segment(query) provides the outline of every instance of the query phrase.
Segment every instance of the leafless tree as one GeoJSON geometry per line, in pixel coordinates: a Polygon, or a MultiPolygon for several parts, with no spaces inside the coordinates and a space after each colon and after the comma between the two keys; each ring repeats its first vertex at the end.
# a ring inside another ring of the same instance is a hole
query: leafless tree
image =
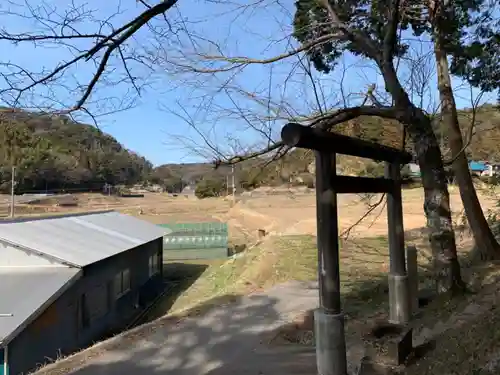
{"type": "MultiPolygon", "coordinates": [[[[402,124],[413,144],[416,157],[420,165],[425,193],[425,209],[429,228],[429,240],[433,251],[439,290],[443,291],[463,289],[457,257],[447,187],[439,145],[432,128],[431,118],[405,87],[394,48],[404,37],[398,32],[403,12],[406,16],[414,10],[409,2],[395,0],[384,10],[383,37],[377,39],[340,20],[337,2],[322,1],[327,21],[328,32],[320,35],[301,45],[294,42],[291,30],[293,10],[276,1],[257,0],[248,4],[219,1],[208,2],[223,15],[234,14],[234,19],[263,8],[266,13],[262,19],[274,19],[283,26],[282,38],[267,35],[272,52],[265,58],[266,51],[258,51],[255,58],[246,55],[252,48],[250,40],[244,40],[244,56],[238,55],[235,45],[227,46],[227,40],[214,41],[206,37],[208,30],[198,25],[200,20],[183,15],[174,1],[138,2],[138,15],[126,21],[120,20],[121,10],[105,19],[97,20],[96,13],[83,6],[72,6],[63,12],[45,3],[35,5],[10,3],[2,15],[11,18],[35,20],[39,29],[18,33],[0,29],[0,41],[64,46],[71,56],[52,67],[33,72],[15,63],[5,62],[0,73],[4,81],[0,96],[10,107],[33,103],[36,108],[46,108],[64,113],[91,112],[89,105],[105,113],[111,98],[99,93],[124,83],[131,87],[131,92],[140,93],[160,71],[171,79],[169,85],[178,87],[185,86],[193,88],[192,97],[204,90],[203,105],[214,109],[214,102],[207,93],[207,86],[216,82],[211,89],[214,95],[226,95],[231,105],[219,108],[211,121],[215,122],[235,118],[246,123],[249,129],[260,135],[266,144],[259,150],[246,149],[244,154],[225,160],[232,163],[273,151],[284,152],[284,147],[277,139],[276,129],[290,119],[327,129],[362,116],[373,116],[396,121],[402,124]],[[381,82],[373,82],[369,89],[360,89],[364,94],[356,100],[345,94],[340,85],[340,100],[325,100],[325,90],[313,85],[309,86],[316,109],[295,104],[298,100],[292,96],[270,95],[269,88],[277,86],[285,87],[300,74],[311,83],[316,79],[305,54],[329,41],[352,44],[363,51],[365,68],[377,71],[381,82]],[[262,71],[255,67],[264,67],[273,71],[266,75],[268,85],[247,87],[236,80],[239,72],[255,69],[256,77],[262,78],[262,71]],[[94,64],[95,70],[91,77],[81,77],[76,73],[80,64],[94,64]],[[52,99],[61,97],[61,90],[72,94],[73,103],[59,103],[52,99]],[[247,103],[252,103],[252,111],[244,107],[238,98],[245,97],[247,103]],[[137,77],[137,67],[150,71],[149,75],[137,77]],[[147,33],[146,39],[136,40],[141,31],[147,33]],[[261,108],[264,115],[255,116],[254,108],[261,108]],[[378,89],[377,84],[386,90],[378,89]]],[[[197,105],[193,101],[189,104],[181,103],[178,114],[195,128],[200,129],[189,105],[197,105]]],[[[247,36],[256,34],[256,30],[248,30],[247,36]]],[[[203,138],[208,132],[202,131],[198,135],[203,138]]],[[[224,154],[215,147],[214,154],[224,154]]],[[[206,138],[208,145],[214,142],[206,138]]]]}
{"type": "MultiPolygon", "coordinates": [[[[317,48],[326,42],[350,43],[363,53],[364,57],[376,67],[382,79],[386,94],[374,99],[373,85],[365,97],[371,101],[363,101],[345,108],[331,108],[316,119],[302,122],[309,125],[330,129],[341,123],[363,116],[373,116],[396,121],[402,124],[412,142],[416,158],[420,165],[425,194],[425,202],[424,209],[427,215],[429,230],[429,240],[432,248],[438,282],[438,291],[461,291],[464,286],[461,278],[452,223],[448,190],[440,148],[433,130],[431,116],[420,106],[420,102],[415,103],[410,96],[398,71],[399,60],[396,55],[396,45],[401,42],[402,37],[399,31],[403,11],[407,13],[413,10],[411,4],[396,0],[382,12],[385,24],[383,37],[378,39],[347,23],[341,21],[338,14],[344,11],[337,2],[322,1],[326,15],[327,31],[314,38],[314,25],[309,26],[311,37],[309,41],[301,45],[291,44],[283,52],[267,57],[256,58],[231,54],[220,45],[201,53],[200,48],[191,55],[185,54],[181,60],[173,61],[163,60],[172,66],[176,66],[184,72],[212,75],[217,74],[227,74],[254,66],[269,66],[273,64],[280,64],[317,48]]],[[[252,157],[282,147],[277,141],[252,157]]],[[[236,158],[232,162],[242,159],[236,158]]]]}
{"type": "MultiPolygon", "coordinates": [[[[0,101],[11,107],[21,107],[49,111],[61,114],[71,114],[82,112],[92,117],[96,114],[103,115],[111,111],[122,110],[132,106],[136,97],[148,83],[144,76],[140,77],[135,73],[139,68],[152,71],[148,59],[144,59],[148,51],[137,43],[136,37],[139,30],[150,27],[155,17],[164,17],[163,22],[168,24],[166,13],[176,6],[177,0],[158,1],[154,4],[138,1],[142,8],[131,19],[123,20],[123,10],[118,3],[113,13],[100,17],[97,9],[91,9],[88,4],[72,2],[61,9],[56,1],[7,0],[0,9],[0,17],[3,25],[12,25],[11,29],[5,26],[0,28],[0,42],[4,46],[3,51],[29,44],[37,48],[30,50],[40,60],[40,64],[23,64],[5,59],[0,64],[1,85],[0,90],[0,101]],[[118,96],[113,94],[113,90],[125,83],[128,90],[118,96]],[[50,59],[50,48],[62,58],[50,59]],[[79,73],[84,67],[91,70],[91,74],[79,73]],[[47,66],[43,63],[48,60],[47,66]]],[[[173,38],[176,32],[172,31],[173,38]]]]}

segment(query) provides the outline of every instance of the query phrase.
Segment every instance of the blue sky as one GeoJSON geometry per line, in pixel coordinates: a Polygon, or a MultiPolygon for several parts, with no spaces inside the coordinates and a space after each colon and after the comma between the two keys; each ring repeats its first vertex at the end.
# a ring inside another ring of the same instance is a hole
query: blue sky
{"type": "MultiPolygon", "coordinates": [[[[146,157],[156,165],[174,162],[190,162],[211,159],[214,155],[213,146],[225,154],[261,147],[266,142],[263,133],[271,128],[271,135],[275,138],[285,120],[273,121],[267,118],[278,109],[283,119],[287,109],[303,115],[318,108],[311,83],[302,70],[296,67],[298,60],[294,58],[275,64],[251,66],[242,71],[209,75],[183,71],[171,63],[194,58],[192,40],[198,44],[197,51],[216,55],[218,51],[205,40],[215,41],[226,55],[264,58],[282,54],[290,45],[292,2],[285,8],[275,1],[257,0],[253,5],[242,8],[241,3],[185,0],[167,14],[174,29],[183,27],[184,31],[176,34],[172,31],[159,43],[152,32],[145,28],[138,33],[125,52],[133,50],[142,53],[151,53],[153,46],[160,47],[159,62],[148,69],[139,64],[130,64],[132,74],[140,78],[140,82],[148,84],[137,98],[128,81],[118,81],[118,77],[123,77],[124,71],[118,59],[113,60],[110,67],[115,73],[109,74],[93,95],[89,106],[93,113],[102,114],[114,109],[111,114],[98,117],[98,127],[114,136],[127,147],[146,157]],[[133,99],[133,107],[125,111],[113,111],[128,104],[133,99]],[[114,99],[103,108],[103,99],[110,96],[114,99]],[[250,128],[249,123],[259,125],[258,129],[250,128]],[[191,40],[184,29],[190,30],[191,40]],[[207,138],[211,147],[206,145],[207,138]]],[[[373,66],[347,55],[338,70],[328,76],[313,73],[315,82],[323,88],[324,102],[330,107],[342,105],[341,85],[344,93],[351,93],[349,104],[355,104],[368,85],[375,82],[383,89],[382,81],[373,66]]],[[[9,61],[32,71],[52,68],[71,57],[71,51],[63,46],[35,46],[31,44],[12,45],[2,42],[2,56],[8,56],[9,61]]],[[[20,105],[35,103],[39,106],[49,103],[43,96],[57,99],[59,107],[73,105],[79,94],[75,89],[77,82],[88,82],[95,69],[95,64],[90,61],[76,66],[57,82],[65,84],[38,88],[33,97],[27,96],[20,105]]],[[[74,1],[76,5],[86,4],[83,9],[93,12],[93,19],[104,20],[119,11],[111,20],[115,28],[135,17],[145,8],[136,0],[89,0],[82,2],[74,1]]],[[[1,13],[8,9],[22,13],[28,10],[0,3],[0,24],[9,32],[27,32],[40,29],[43,25],[32,20],[1,13]]],[[[470,90],[457,80],[455,85],[459,107],[470,107],[470,90]]],[[[45,0],[60,14],[69,9],[66,0],[45,0]]],[[[76,26],[83,32],[94,32],[99,26],[89,18],[76,26]]],[[[435,104],[434,99],[425,97],[425,105],[435,104]]],[[[415,44],[415,48],[429,48],[425,44],[415,44]]],[[[84,48],[90,44],[79,42],[78,47],[84,48]]],[[[407,69],[401,67],[401,77],[405,76],[407,69]]],[[[166,24],[160,18],[155,25],[166,24]]],[[[90,122],[89,118],[82,117],[82,121],[90,122]]]]}

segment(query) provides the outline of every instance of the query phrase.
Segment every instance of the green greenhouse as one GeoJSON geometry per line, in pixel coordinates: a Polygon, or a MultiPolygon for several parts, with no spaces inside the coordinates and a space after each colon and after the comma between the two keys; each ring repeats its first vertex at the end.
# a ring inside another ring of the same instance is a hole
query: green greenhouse
{"type": "Polygon", "coordinates": [[[177,260],[217,259],[228,257],[228,227],[227,223],[215,222],[208,222],[206,223],[187,223],[159,224],[160,227],[169,229],[172,232],[164,236],[163,251],[164,260],[168,261],[177,260]]]}

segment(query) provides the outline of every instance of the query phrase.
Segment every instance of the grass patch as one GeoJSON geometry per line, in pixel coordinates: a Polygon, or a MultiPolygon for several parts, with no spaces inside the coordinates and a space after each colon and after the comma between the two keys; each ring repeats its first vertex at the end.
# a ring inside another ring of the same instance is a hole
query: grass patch
{"type": "MultiPolygon", "coordinates": [[[[222,264],[211,264],[194,284],[176,300],[170,310],[174,312],[188,308],[214,297],[225,295],[242,295],[265,289],[277,284],[291,280],[308,281],[317,279],[317,267],[318,263],[316,241],[315,236],[301,235],[293,236],[271,237],[259,245],[246,251],[222,264]]],[[[388,267],[388,243],[384,236],[369,238],[351,239],[340,243],[340,265],[342,289],[345,296],[355,293],[358,300],[349,298],[352,311],[374,298],[373,287],[386,288],[385,277],[388,267]]]]}

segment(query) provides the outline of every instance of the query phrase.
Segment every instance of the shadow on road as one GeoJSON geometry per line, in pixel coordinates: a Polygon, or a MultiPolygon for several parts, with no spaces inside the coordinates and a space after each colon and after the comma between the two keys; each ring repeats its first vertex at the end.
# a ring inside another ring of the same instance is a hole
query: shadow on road
{"type": "Polygon", "coordinates": [[[141,323],[146,323],[163,316],[168,313],[170,309],[175,302],[203,273],[208,268],[208,264],[198,263],[189,263],[173,262],[171,263],[165,263],[163,267],[164,287],[165,288],[164,295],[156,302],[154,307],[149,310],[141,320],[141,323]]]}
{"type": "MultiPolygon", "coordinates": [[[[200,375],[253,375],[316,374],[314,347],[294,344],[273,345],[273,334],[292,320],[297,312],[314,309],[318,303],[318,290],[313,283],[296,283],[286,286],[278,285],[263,293],[247,296],[228,295],[214,298],[197,306],[181,316],[166,316],[146,324],[41,370],[37,375],[71,374],[80,375],[123,375],[127,374],[200,375]]],[[[373,317],[387,313],[387,277],[385,272],[370,274],[356,264],[349,276],[349,283],[344,285],[343,304],[347,319],[346,326],[350,336],[361,337],[365,328],[373,317]]],[[[165,277],[180,283],[178,291],[172,294],[172,300],[162,307],[166,307],[205,270],[206,265],[194,264],[170,264],[165,267],[165,277]]],[[[419,325],[433,327],[439,314],[439,320],[445,321],[458,309],[454,308],[444,312],[439,300],[423,310],[423,316],[419,319],[419,325]]],[[[356,256],[366,261],[372,249],[362,248],[356,256]]],[[[486,268],[485,273],[494,271],[486,268]]]]}
{"type": "Polygon", "coordinates": [[[263,334],[279,326],[282,316],[276,311],[296,308],[291,301],[281,301],[277,298],[260,295],[246,297],[236,296],[224,296],[213,299],[206,304],[197,307],[188,318],[165,317],[139,327],[79,354],[53,365],[45,367],[37,375],[61,374],[90,375],[107,374],[111,375],[140,374],[186,375],[197,374],[260,374],[260,368],[265,368],[267,374],[271,367],[273,374],[313,374],[315,370],[314,352],[311,348],[290,348],[272,352],[262,339],[263,334]],[[294,364],[290,363],[285,358],[294,358],[294,364]],[[200,311],[204,312],[203,316],[197,316],[200,311]],[[290,356],[290,350],[295,352],[290,356]]]}
{"type": "MultiPolygon", "coordinates": [[[[198,375],[271,374],[275,375],[316,374],[314,345],[298,345],[290,341],[281,345],[274,340],[281,327],[295,318],[298,312],[314,309],[318,303],[318,293],[317,284],[313,282],[290,282],[273,287],[264,293],[247,296],[226,295],[214,298],[193,308],[181,316],[166,316],[141,326],[108,341],[42,370],[37,375],[71,374],[80,375],[120,375],[129,374],[198,375]]],[[[343,296],[347,315],[364,321],[378,310],[380,301],[388,298],[384,289],[375,281],[360,278],[356,286],[343,296]],[[361,312],[361,304],[365,304],[365,312],[361,312]],[[377,304],[372,301],[380,299],[377,304]]]]}
{"type": "Polygon", "coordinates": [[[163,271],[164,279],[167,281],[177,282],[182,281],[189,279],[196,279],[208,268],[208,264],[200,262],[199,263],[187,262],[170,262],[163,265],[163,271]]]}

